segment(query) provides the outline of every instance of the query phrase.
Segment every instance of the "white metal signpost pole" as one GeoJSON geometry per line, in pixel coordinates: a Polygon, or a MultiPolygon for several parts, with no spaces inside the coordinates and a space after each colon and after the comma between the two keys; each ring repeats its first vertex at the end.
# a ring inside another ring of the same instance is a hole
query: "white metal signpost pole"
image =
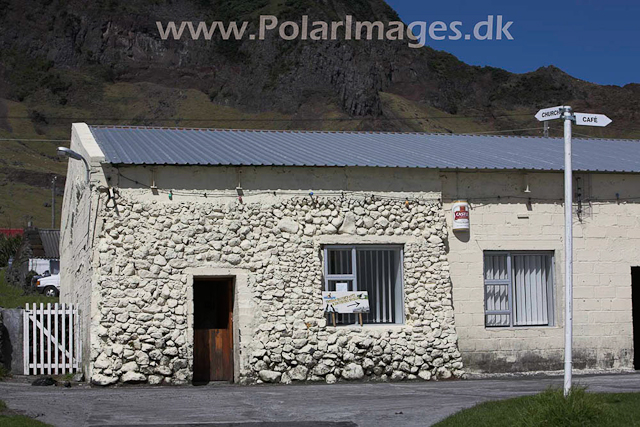
{"type": "Polygon", "coordinates": [[[572,273],[573,268],[572,229],[572,146],[571,140],[572,134],[572,129],[571,125],[574,118],[571,107],[567,106],[563,107],[564,131],[564,185],[565,225],[565,352],[564,375],[564,396],[566,397],[571,389],[572,377],[572,318],[573,286],[572,273]]]}
{"type": "Polygon", "coordinates": [[[565,234],[565,336],[564,395],[567,396],[571,388],[572,380],[572,339],[573,273],[572,216],[572,200],[573,196],[572,185],[572,121],[576,121],[576,125],[604,127],[613,121],[606,116],[599,114],[572,113],[572,108],[568,106],[559,106],[540,110],[535,116],[540,121],[544,121],[562,118],[564,122],[564,178],[565,234]]]}

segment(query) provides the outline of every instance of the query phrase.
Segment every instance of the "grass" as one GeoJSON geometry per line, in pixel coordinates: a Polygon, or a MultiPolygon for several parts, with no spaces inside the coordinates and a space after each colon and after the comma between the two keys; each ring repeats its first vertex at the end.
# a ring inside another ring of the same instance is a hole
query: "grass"
{"type": "Polygon", "coordinates": [[[486,132],[492,129],[491,124],[483,123],[474,118],[460,118],[418,101],[413,101],[402,96],[396,94],[384,92],[379,92],[384,110],[388,117],[409,118],[416,118],[416,120],[408,120],[400,122],[398,125],[403,127],[402,131],[423,132],[450,133],[486,132]],[[454,120],[449,120],[445,118],[457,118],[454,120]]]}
{"type": "Polygon", "coordinates": [[[5,277],[5,270],[0,268],[0,307],[7,308],[23,308],[26,303],[49,303],[53,304],[58,302],[58,298],[48,297],[35,293],[25,295],[23,290],[6,282],[5,277]]]}
{"type": "MultiPolygon", "coordinates": [[[[0,199],[2,202],[0,205],[0,228],[22,228],[25,224],[25,215],[28,215],[35,224],[43,228],[49,228],[51,225],[51,207],[44,204],[51,202],[51,189],[47,189],[20,182],[9,181],[4,174],[0,173],[0,199]]],[[[56,195],[56,227],[60,226],[61,211],[63,198],[61,195],[56,195]]]]}
{"type": "Polygon", "coordinates": [[[547,426],[577,427],[616,426],[640,426],[640,393],[589,393],[583,388],[574,388],[566,400],[561,389],[550,389],[537,395],[520,397],[506,400],[485,402],[457,413],[436,424],[437,427],[462,427],[466,426],[483,427],[515,426],[522,427],[547,426]]]}
{"type": "Polygon", "coordinates": [[[9,410],[4,402],[0,400],[0,425],[7,427],[26,427],[45,426],[49,425],[22,415],[18,415],[13,413],[13,411],[9,410]]]}

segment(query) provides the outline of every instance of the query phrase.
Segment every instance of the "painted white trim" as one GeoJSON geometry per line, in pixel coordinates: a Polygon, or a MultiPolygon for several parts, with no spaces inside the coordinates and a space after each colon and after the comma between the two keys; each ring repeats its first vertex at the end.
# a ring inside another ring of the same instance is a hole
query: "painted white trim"
{"type": "Polygon", "coordinates": [[[85,123],[72,123],[72,134],[77,135],[79,143],[81,144],[88,159],[87,159],[92,166],[105,162],[105,155],[97,143],[87,124],[85,123]]]}

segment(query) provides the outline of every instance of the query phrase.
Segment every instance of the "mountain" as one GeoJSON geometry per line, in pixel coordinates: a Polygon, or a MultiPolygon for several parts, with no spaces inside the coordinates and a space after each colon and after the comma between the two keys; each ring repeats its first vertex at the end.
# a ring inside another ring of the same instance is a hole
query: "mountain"
{"type": "MultiPolygon", "coordinates": [[[[395,21],[400,18],[381,0],[126,0],[101,0],[89,2],[77,0],[0,0],[0,140],[0,154],[0,227],[21,226],[28,215],[40,226],[50,226],[50,177],[57,175],[59,208],[67,163],[55,157],[55,148],[68,140],[71,123],[183,126],[192,127],[455,132],[490,132],[529,128],[504,134],[540,135],[540,124],[531,116],[538,108],[566,104],[586,112],[604,112],[615,121],[608,129],[580,128],[581,134],[639,139],[640,85],[602,86],[575,79],[552,65],[530,73],[514,74],[497,68],[469,66],[448,53],[428,48],[410,49],[405,41],[284,41],[269,32],[265,40],[224,41],[217,35],[210,40],[172,39],[162,40],[155,21],[251,21],[248,32],[255,32],[259,15],[276,15],[280,21],[299,21],[304,14],[312,20],[340,21],[348,14],[359,20],[395,21]]],[[[555,124],[550,133],[559,137],[560,125],[555,124]]]]}

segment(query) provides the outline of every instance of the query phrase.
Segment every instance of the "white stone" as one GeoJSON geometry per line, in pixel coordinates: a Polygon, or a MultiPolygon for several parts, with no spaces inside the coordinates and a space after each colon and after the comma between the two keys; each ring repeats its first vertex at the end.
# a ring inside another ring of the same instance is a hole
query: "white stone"
{"type": "Polygon", "coordinates": [[[100,369],[107,369],[111,368],[111,362],[110,360],[105,353],[101,353],[94,363],[94,367],[100,369]]]}
{"type": "Polygon", "coordinates": [[[427,381],[431,379],[431,374],[429,371],[423,370],[424,371],[419,371],[417,375],[420,378],[427,381]]]}
{"type": "Polygon", "coordinates": [[[148,378],[148,383],[151,385],[156,385],[161,384],[164,378],[163,376],[155,375],[150,375],[148,378]]]}
{"type": "Polygon", "coordinates": [[[404,372],[395,370],[397,371],[393,371],[393,372],[390,378],[393,381],[400,381],[404,379],[405,379],[406,375],[404,372]]]}
{"type": "Polygon", "coordinates": [[[308,370],[305,366],[300,365],[295,367],[288,371],[289,376],[291,380],[302,381],[306,380],[307,376],[308,370]]]}
{"type": "Polygon", "coordinates": [[[329,224],[327,225],[322,227],[322,232],[326,234],[336,234],[337,232],[337,228],[331,224],[329,224]]]}
{"type": "Polygon", "coordinates": [[[135,274],[135,268],[133,263],[130,263],[126,265],[127,266],[123,269],[122,274],[125,276],[131,276],[135,274]]]}
{"type": "Polygon", "coordinates": [[[332,371],[333,368],[324,363],[319,363],[321,364],[316,365],[313,371],[314,374],[319,376],[323,376],[327,374],[332,371]]]}
{"type": "Polygon", "coordinates": [[[118,377],[109,376],[100,374],[96,374],[92,376],[91,381],[92,384],[101,386],[105,386],[116,383],[118,381],[118,377]]]}
{"type": "Polygon", "coordinates": [[[240,263],[242,259],[240,255],[236,254],[231,254],[227,256],[227,260],[230,264],[235,265],[241,264],[240,263]]]}
{"type": "Polygon", "coordinates": [[[309,236],[313,236],[315,233],[317,228],[315,225],[311,224],[306,224],[303,231],[304,235],[309,236]]]}
{"type": "Polygon", "coordinates": [[[438,377],[443,379],[447,379],[451,378],[452,374],[448,369],[444,367],[440,367],[437,371],[438,377]]]}
{"type": "Polygon", "coordinates": [[[134,361],[133,361],[123,364],[121,371],[126,372],[132,371],[136,371],[138,370],[138,366],[136,362],[134,361]]]}
{"type": "Polygon", "coordinates": [[[294,234],[298,232],[299,226],[296,222],[288,218],[283,218],[283,219],[279,221],[277,227],[280,231],[289,233],[294,234]]]}
{"type": "Polygon", "coordinates": [[[276,383],[280,381],[282,374],[279,372],[271,371],[267,370],[263,370],[259,372],[259,376],[261,380],[265,382],[276,383]]]}
{"type": "Polygon", "coordinates": [[[435,245],[441,244],[443,242],[441,238],[434,234],[435,235],[429,235],[431,236],[427,239],[429,243],[431,243],[435,245]]]}
{"type": "Polygon", "coordinates": [[[129,383],[134,383],[145,382],[146,380],[146,376],[140,373],[134,372],[129,371],[122,375],[121,380],[122,382],[129,383]]]}
{"type": "Polygon", "coordinates": [[[364,372],[362,366],[355,363],[349,363],[342,371],[342,377],[348,380],[358,380],[364,378],[364,372]]]}
{"type": "Polygon", "coordinates": [[[350,212],[346,213],[346,214],[342,223],[338,230],[339,234],[348,234],[352,235],[356,234],[357,227],[356,226],[356,218],[354,214],[350,212]]]}
{"type": "Polygon", "coordinates": [[[163,256],[159,254],[154,257],[153,262],[156,265],[163,266],[167,265],[167,261],[163,256]]]}

